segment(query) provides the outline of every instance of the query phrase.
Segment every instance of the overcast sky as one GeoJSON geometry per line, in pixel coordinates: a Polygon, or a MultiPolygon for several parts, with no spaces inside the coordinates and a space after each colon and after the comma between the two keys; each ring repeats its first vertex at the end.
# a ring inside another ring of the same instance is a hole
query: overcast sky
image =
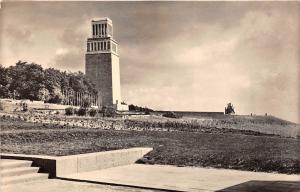
{"type": "Polygon", "coordinates": [[[113,20],[114,30],[114,38],[120,43],[120,58],[122,97],[125,102],[162,110],[223,111],[225,106],[229,101],[233,103],[238,114],[248,114],[252,113],[261,114],[267,113],[296,122],[300,122],[299,81],[300,44],[299,40],[300,28],[299,14],[300,10],[299,2],[24,2],[2,3],[1,16],[1,64],[5,66],[13,65],[19,60],[38,63],[45,67],[52,67],[72,71],[84,70],[84,61],[87,37],[91,36],[91,19],[97,17],[108,17],[113,20]]]}

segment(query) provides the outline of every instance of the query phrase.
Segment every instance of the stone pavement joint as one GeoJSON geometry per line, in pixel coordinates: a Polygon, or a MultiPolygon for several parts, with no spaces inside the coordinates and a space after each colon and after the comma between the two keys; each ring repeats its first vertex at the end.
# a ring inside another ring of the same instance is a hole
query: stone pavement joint
{"type": "MultiPolygon", "coordinates": [[[[150,190],[159,191],[157,190],[164,192],[162,191],[169,192],[169,191],[176,192],[183,192],[185,191],[178,190],[162,189],[150,187],[136,186],[123,184],[119,184],[115,182],[110,183],[108,182],[93,181],[87,180],[77,179],[63,178],[57,177],[56,179],[64,181],[69,181],[83,183],[97,184],[102,185],[109,186],[126,187],[131,188],[133,187],[137,189],[150,190]]],[[[173,185],[172,187],[174,187],[173,185]]]]}

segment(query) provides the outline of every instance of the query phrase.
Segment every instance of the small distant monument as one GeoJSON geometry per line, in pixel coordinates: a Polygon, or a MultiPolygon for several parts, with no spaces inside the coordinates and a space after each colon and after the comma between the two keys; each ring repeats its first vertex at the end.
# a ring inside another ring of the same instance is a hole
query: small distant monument
{"type": "Polygon", "coordinates": [[[86,76],[95,84],[98,91],[98,102],[99,108],[106,107],[112,107],[117,110],[124,111],[128,111],[128,106],[121,103],[120,75],[119,60],[118,48],[118,44],[113,38],[113,27],[112,20],[106,17],[107,18],[101,18],[93,19],[91,23],[92,25],[92,37],[87,39],[87,48],[85,60],[85,68],[86,76]]]}
{"type": "Polygon", "coordinates": [[[225,107],[225,114],[232,115],[236,114],[235,113],[233,105],[230,103],[229,104],[228,102],[227,107],[225,107]]]}

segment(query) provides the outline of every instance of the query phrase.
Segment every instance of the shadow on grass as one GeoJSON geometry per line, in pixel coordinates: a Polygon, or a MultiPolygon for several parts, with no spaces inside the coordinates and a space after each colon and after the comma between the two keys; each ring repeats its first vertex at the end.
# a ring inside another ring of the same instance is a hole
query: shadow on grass
{"type": "Polygon", "coordinates": [[[300,192],[300,181],[260,181],[252,180],[254,181],[249,181],[223,189],[216,191],[219,192],[300,192]]]}

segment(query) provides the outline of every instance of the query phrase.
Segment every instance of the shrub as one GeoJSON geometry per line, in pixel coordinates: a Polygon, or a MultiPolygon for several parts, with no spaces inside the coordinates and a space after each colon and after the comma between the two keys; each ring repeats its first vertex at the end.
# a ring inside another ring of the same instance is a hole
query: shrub
{"type": "Polygon", "coordinates": [[[172,118],[180,118],[180,116],[174,112],[167,112],[162,115],[163,117],[172,118]]]}
{"type": "Polygon", "coordinates": [[[85,108],[81,108],[83,107],[79,108],[79,111],[78,109],[77,115],[81,116],[85,116],[87,113],[87,109],[85,108]]]}
{"type": "Polygon", "coordinates": [[[89,110],[89,114],[92,118],[93,117],[97,114],[97,110],[92,108],[92,109],[89,110]]]}
{"type": "Polygon", "coordinates": [[[116,111],[113,107],[109,107],[105,106],[102,108],[103,116],[104,117],[115,117],[116,115],[116,111]]]}
{"type": "Polygon", "coordinates": [[[26,102],[22,102],[21,105],[23,113],[24,112],[28,111],[28,104],[26,102]]]}
{"type": "Polygon", "coordinates": [[[144,112],[148,112],[147,113],[154,111],[152,109],[145,107],[141,107],[131,104],[128,106],[130,112],[131,111],[144,112]]]}
{"type": "Polygon", "coordinates": [[[78,110],[80,110],[78,108],[74,108],[74,114],[78,114],[78,110]]]}
{"type": "Polygon", "coordinates": [[[69,107],[65,109],[65,115],[73,115],[74,113],[74,108],[70,107],[69,107]]]}

